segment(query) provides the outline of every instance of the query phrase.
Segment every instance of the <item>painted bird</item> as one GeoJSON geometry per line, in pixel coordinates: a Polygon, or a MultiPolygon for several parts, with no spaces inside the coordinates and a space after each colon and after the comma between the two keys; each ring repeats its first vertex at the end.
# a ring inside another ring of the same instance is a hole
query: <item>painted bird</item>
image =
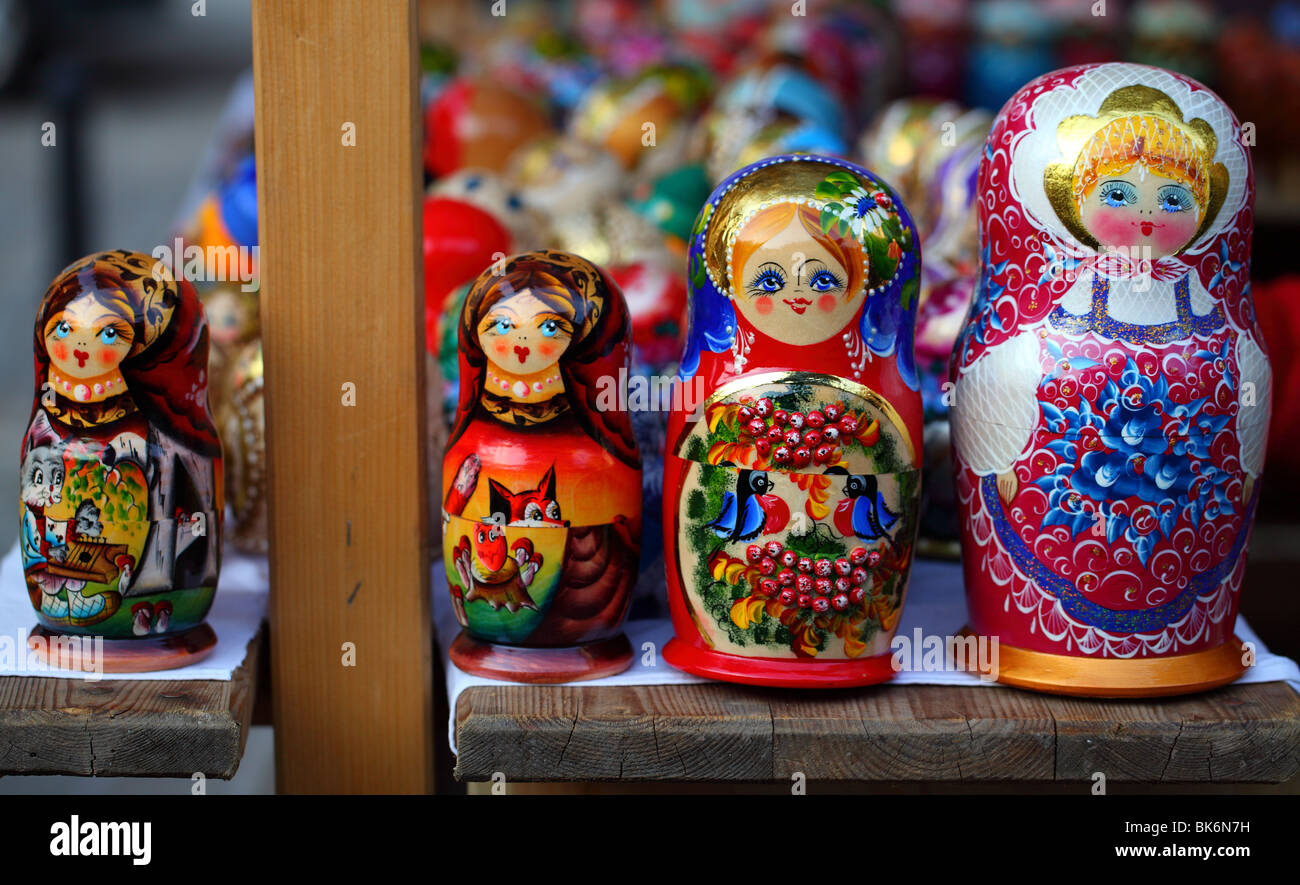
{"type": "Polygon", "coordinates": [[[544,561],[542,555],[535,552],[530,539],[521,538],[508,548],[504,527],[492,524],[479,524],[474,529],[472,542],[470,536],[463,536],[453,552],[453,563],[465,589],[464,599],[466,603],[481,598],[496,611],[503,607],[512,613],[522,608],[539,609],[526,591],[544,561]]]}
{"type": "Polygon", "coordinates": [[[827,473],[847,476],[843,491],[847,497],[841,500],[835,508],[834,523],[841,534],[871,541],[883,538],[890,540],[889,531],[898,521],[899,515],[889,510],[877,484],[877,477],[872,474],[849,474],[842,468],[831,468],[827,473]]]}
{"type": "Polygon", "coordinates": [[[741,469],[738,476],[736,493],[725,492],[720,514],[708,526],[718,537],[728,541],[749,540],[761,534],[776,532],[784,528],[789,519],[789,509],[782,498],[768,493],[774,486],[766,471],[741,469]]]}

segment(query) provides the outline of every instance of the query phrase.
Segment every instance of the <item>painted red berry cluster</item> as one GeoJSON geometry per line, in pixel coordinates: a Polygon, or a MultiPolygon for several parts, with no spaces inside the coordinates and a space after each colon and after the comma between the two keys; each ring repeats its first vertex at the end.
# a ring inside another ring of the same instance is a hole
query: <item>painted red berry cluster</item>
{"type": "Polygon", "coordinates": [[[846,414],[839,404],[830,404],[819,410],[813,410],[806,413],[776,408],[771,399],[764,397],[749,403],[742,401],[738,414],[742,442],[752,441],[759,455],[778,465],[802,468],[812,464],[822,465],[833,464],[840,459],[842,442],[853,439],[860,429],[858,418],[846,414]]]}
{"type": "Polygon", "coordinates": [[[853,548],[847,557],[813,559],[786,548],[778,541],[770,541],[765,544],[750,544],[746,550],[746,561],[758,568],[762,576],[757,583],[755,595],[779,600],[787,608],[809,609],[816,614],[825,614],[831,611],[844,612],[854,607],[861,607],[869,597],[870,569],[875,568],[881,560],[880,552],[860,547],[853,548]]]}

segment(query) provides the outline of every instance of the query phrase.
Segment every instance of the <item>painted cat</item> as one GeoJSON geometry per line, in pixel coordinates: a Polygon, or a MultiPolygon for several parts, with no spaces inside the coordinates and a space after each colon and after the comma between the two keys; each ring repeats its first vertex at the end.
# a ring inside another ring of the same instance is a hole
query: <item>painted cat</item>
{"type": "Polygon", "coordinates": [[[24,508],[21,530],[21,546],[24,569],[41,589],[41,610],[54,617],[67,617],[68,601],[59,597],[60,591],[79,592],[85,582],[52,575],[47,568],[48,563],[59,563],[65,559],[68,547],[57,531],[53,520],[46,520],[45,509],[61,503],[65,469],[62,443],[32,447],[27,453],[21,466],[20,493],[24,508]]]}
{"type": "Polygon", "coordinates": [[[515,493],[499,482],[489,478],[489,501],[490,515],[483,521],[500,525],[544,527],[563,527],[568,525],[568,521],[562,519],[560,508],[556,498],[556,485],[555,466],[551,465],[536,488],[515,493]]]}

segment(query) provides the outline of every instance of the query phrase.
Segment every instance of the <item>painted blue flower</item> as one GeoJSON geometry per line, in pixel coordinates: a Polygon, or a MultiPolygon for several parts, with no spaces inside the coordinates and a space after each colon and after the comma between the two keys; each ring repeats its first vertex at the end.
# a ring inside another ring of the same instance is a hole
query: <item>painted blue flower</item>
{"type": "Polygon", "coordinates": [[[1003,328],[994,308],[1007,287],[993,282],[1006,270],[1008,260],[994,264],[991,260],[991,248],[986,242],[981,249],[980,272],[973,297],[971,312],[972,322],[968,323],[959,336],[956,347],[960,350],[963,362],[969,362],[969,354],[972,342],[983,344],[987,342],[987,333],[990,328],[1003,332],[1003,328]]]}
{"type": "Polygon", "coordinates": [[[1228,276],[1234,275],[1243,267],[1243,262],[1233,262],[1229,260],[1229,253],[1227,237],[1220,242],[1219,257],[1219,266],[1210,281],[1207,288],[1212,291],[1226,280],[1228,276]]]}
{"type": "Polygon", "coordinates": [[[1048,430],[1061,435],[1045,444],[1061,461],[1052,474],[1035,481],[1048,495],[1049,508],[1042,525],[1064,525],[1076,536],[1103,521],[1108,544],[1123,536],[1131,543],[1140,561],[1145,565],[1159,537],[1169,537],[1183,512],[1196,525],[1201,518],[1232,512],[1226,489],[1227,476],[1206,462],[1212,440],[1226,425],[1227,417],[1202,414],[1205,398],[1176,406],[1169,401],[1169,383],[1162,373],[1148,378],[1130,358],[1117,381],[1108,377],[1094,405],[1081,398],[1078,405],[1062,409],[1045,400],[1039,402],[1048,430]],[[1102,448],[1079,455],[1082,430],[1095,427],[1102,448]],[[1185,436],[1172,443],[1165,438],[1164,423],[1171,416],[1185,436]],[[1130,512],[1116,513],[1111,503],[1135,499],[1144,503],[1130,512]],[[1084,497],[1097,504],[1085,510],[1084,497]]]}

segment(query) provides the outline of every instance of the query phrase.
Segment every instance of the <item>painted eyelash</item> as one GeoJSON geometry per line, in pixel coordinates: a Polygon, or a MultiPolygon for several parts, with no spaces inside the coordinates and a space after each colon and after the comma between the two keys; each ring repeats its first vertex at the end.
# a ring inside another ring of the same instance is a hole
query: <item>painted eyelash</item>
{"type": "Polygon", "coordinates": [[[762,292],[761,284],[764,280],[774,278],[779,282],[782,289],[786,283],[786,277],[776,268],[768,267],[760,270],[753,278],[746,288],[753,289],[758,289],[762,292]]]}
{"type": "Polygon", "coordinates": [[[832,284],[831,288],[841,288],[845,285],[844,280],[833,272],[827,269],[822,269],[813,273],[811,280],[815,280],[824,274],[830,277],[832,284]]]}
{"type": "Polygon", "coordinates": [[[1124,204],[1131,204],[1136,202],[1136,188],[1131,184],[1122,180],[1112,180],[1103,184],[1099,190],[1099,196],[1102,203],[1106,205],[1114,205],[1108,198],[1111,192],[1118,191],[1122,194],[1124,204]]]}
{"type": "Polygon", "coordinates": [[[1185,211],[1193,207],[1193,201],[1186,189],[1176,185],[1166,185],[1157,191],[1157,199],[1162,209],[1167,212],[1176,211],[1185,211]],[[1165,209],[1164,203],[1172,197],[1174,198],[1179,208],[1175,210],[1165,209]]]}
{"type": "Polygon", "coordinates": [[[538,328],[548,322],[555,322],[559,330],[569,335],[573,335],[573,325],[563,317],[555,316],[543,316],[538,319],[536,323],[538,328]]]}

